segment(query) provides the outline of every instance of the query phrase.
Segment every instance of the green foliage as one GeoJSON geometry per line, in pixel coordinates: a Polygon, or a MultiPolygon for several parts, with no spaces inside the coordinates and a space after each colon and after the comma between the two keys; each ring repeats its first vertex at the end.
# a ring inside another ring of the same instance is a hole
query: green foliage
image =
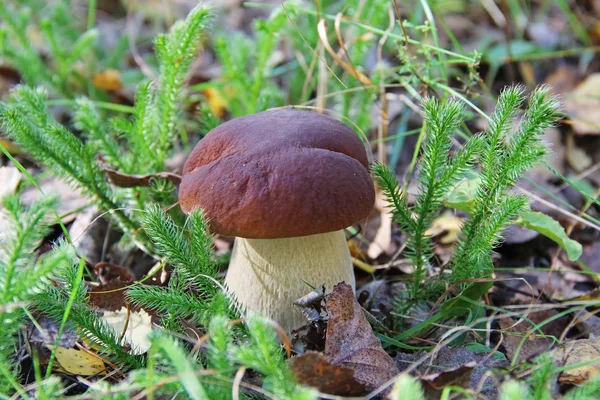
{"type": "Polygon", "coordinates": [[[215,51],[222,68],[222,78],[227,85],[223,92],[234,117],[255,113],[270,108],[283,105],[283,97],[279,88],[272,82],[268,80],[274,66],[269,64],[269,60],[273,55],[288,17],[280,8],[267,20],[258,20],[254,27],[256,38],[255,42],[241,33],[220,36],[215,43],[215,51]]]}
{"type": "Polygon", "coordinates": [[[43,292],[37,294],[34,298],[34,307],[59,323],[68,308],[69,300],[74,297],[68,317],[69,324],[76,327],[80,335],[96,345],[99,353],[117,365],[124,365],[131,368],[141,368],[144,364],[143,357],[135,355],[122,346],[121,332],[116,332],[99,318],[98,312],[90,307],[87,294],[87,287],[81,284],[76,265],[71,261],[70,265],[64,266],[54,279],[56,284],[48,284],[43,292]]]}
{"type": "Polygon", "coordinates": [[[59,94],[67,98],[73,98],[77,92],[86,91],[92,96],[99,99],[108,99],[106,93],[90,84],[95,73],[107,68],[114,68],[120,66],[124,59],[123,43],[127,43],[126,36],[113,48],[101,42],[95,29],[85,31],[77,24],[78,18],[69,0],[61,0],[52,2],[38,2],[4,1],[0,4],[0,19],[4,22],[0,28],[0,57],[20,72],[25,83],[31,86],[43,86],[51,90],[53,94],[59,94]],[[40,37],[45,40],[39,42],[40,37]]]}
{"type": "Polygon", "coordinates": [[[204,7],[196,7],[188,16],[185,21],[179,21],[174,24],[168,34],[159,35],[154,42],[156,52],[160,67],[159,88],[155,96],[156,106],[158,113],[158,128],[154,139],[151,143],[159,160],[164,160],[168,150],[171,148],[173,140],[177,137],[177,127],[176,122],[181,113],[180,107],[184,92],[185,77],[196,54],[199,43],[210,16],[208,9],[204,7]]]}
{"type": "Polygon", "coordinates": [[[144,227],[153,241],[157,253],[165,256],[174,267],[175,278],[185,287],[192,286],[200,290],[214,290],[214,280],[217,274],[212,259],[212,240],[201,210],[197,210],[190,214],[188,221],[189,236],[180,228],[174,222],[156,203],[146,213],[144,227]]]}
{"type": "MultiPolygon", "coordinates": [[[[574,261],[578,259],[582,253],[582,245],[569,237],[560,223],[553,219],[549,216],[539,212],[528,211],[521,214],[514,222],[515,225],[519,225],[538,232],[557,243],[566,251],[569,260],[574,261]]],[[[471,212],[474,204],[474,199],[477,195],[479,187],[481,183],[481,178],[477,174],[476,177],[463,181],[457,185],[451,193],[447,197],[445,203],[447,207],[461,210],[467,212],[471,212]]]]}
{"type": "MultiPolygon", "coordinates": [[[[431,258],[431,238],[424,233],[442,206],[443,200],[452,187],[471,169],[476,158],[481,169],[481,181],[473,198],[468,201],[470,217],[464,226],[451,261],[452,269],[450,282],[462,282],[469,279],[490,277],[493,269],[491,254],[493,248],[500,243],[502,231],[528,209],[527,198],[509,192],[521,175],[544,157],[545,149],[539,138],[545,129],[553,124],[557,117],[557,103],[545,87],[539,88],[531,94],[528,108],[518,128],[513,129],[517,112],[524,100],[523,90],[520,86],[507,89],[500,95],[495,113],[491,118],[488,130],[483,134],[470,137],[460,150],[450,159],[452,134],[461,123],[464,111],[457,101],[450,100],[442,106],[435,100],[428,100],[424,105],[426,137],[423,145],[419,181],[419,190],[414,207],[407,206],[406,198],[399,186],[394,173],[382,164],[376,165],[373,170],[377,180],[392,205],[392,212],[401,229],[407,236],[407,255],[411,260],[415,269],[414,278],[411,288],[412,300],[416,301],[422,298],[420,289],[431,258]]],[[[482,290],[472,290],[474,294],[482,290]]]]}
{"type": "Polygon", "coordinates": [[[420,382],[406,374],[402,374],[398,379],[394,385],[389,397],[390,399],[397,400],[424,400],[425,398],[423,388],[420,382]]]}
{"type": "Polygon", "coordinates": [[[24,86],[19,86],[12,91],[9,103],[0,103],[0,121],[10,137],[23,149],[28,152],[43,165],[56,174],[82,190],[104,208],[110,210],[123,229],[127,232],[132,232],[137,228],[129,216],[125,214],[115,197],[112,189],[108,186],[96,161],[93,149],[90,145],[84,143],[53,118],[46,104],[46,95],[42,89],[34,89],[24,86]]]}
{"type": "MultiPolygon", "coordinates": [[[[0,119],[10,138],[43,165],[87,194],[103,209],[110,211],[124,231],[135,237],[143,247],[147,239],[139,233],[139,222],[136,217],[125,210],[133,208],[143,209],[146,202],[151,200],[156,194],[151,188],[120,189],[109,186],[97,161],[97,155],[101,157],[108,166],[125,173],[146,173],[161,172],[164,168],[164,161],[170,154],[173,142],[177,140],[181,111],[181,100],[184,96],[184,78],[196,53],[199,42],[210,15],[205,7],[197,7],[189,15],[187,19],[174,25],[169,34],[159,36],[156,40],[156,49],[160,67],[158,88],[153,88],[150,83],[141,84],[138,90],[132,119],[117,117],[108,125],[92,100],[85,98],[78,98],[75,103],[74,126],[82,131],[87,140],[83,141],[54,119],[47,105],[47,96],[44,90],[21,86],[13,90],[8,103],[0,105],[0,119]],[[118,132],[120,137],[110,136],[112,131],[118,132]]],[[[167,192],[167,196],[172,195],[172,190],[167,192]]],[[[164,192],[157,195],[164,198],[164,192]]]]}
{"type": "Polygon", "coordinates": [[[530,398],[529,389],[525,382],[521,382],[513,380],[509,380],[501,386],[500,399],[503,400],[525,400],[530,398]]]}
{"type": "Polygon", "coordinates": [[[565,397],[566,400],[585,400],[599,398],[600,396],[600,379],[596,376],[592,376],[587,382],[580,386],[575,388],[567,393],[565,397]]]}
{"type": "Polygon", "coordinates": [[[378,185],[383,188],[388,200],[393,206],[392,210],[394,218],[408,238],[406,255],[412,262],[415,270],[414,279],[411,285],[411,299],[417,300],[422,281],[430,269],[429,261],[432,257],[432,242],[425,232],[441,208],[444,196],[473,164],[475,156],[482,150],[483,142],[479,136],[472,137],[455,156],[450,158],[451,142],[453,133],[461,123],[464,109],[461,103],[451,100],[442,106],[436,99],[430,99],[424,105],[425,123],[428,134],[424,144],[419,177],[419,190],[414,207],[409,207],[405,196],[399,186],[394,173],[382,164],[375,165],[373,169],[378,185]]]}
{"type": "Polygon", "coordinates": [[[36,258],[34,252],[36,247],[49,231],[48,225],[51,220],[51,209],[55,202],[53,199],[47,199],[34,203],[27,209],[16,196],[9,196],[2,199],[2,204],[0,208],[0,219],[3,225],[0,252],[0,320],[2,327],[0,334],[0,393],[8,393],[15,389],[15,383],[18,382],[16,365],[13,356],[18,332],[24,322],[25,315],[24,309],[28,307],[29,303],[45,286],[52,277],[59,265],[63,264],[70,256],[64,246],[42,257],[36,258]]]}
{"type": "Polygon", "coordinates": [[[155,204],[148,209],[145,214],[144,227],[148,235],[152,240],[156,253],[164,257],[173,268],[168,286],[164,287],[152,286],[134,286],[127,290],[127,295],[135,304],[157,311],[166,318],[163,323],[180,318],[188,318],[201,325],[207,325],[214,315],[227,315],[231,312],[226,297],[220,290],[215,266],[212,256],[212,239],[201,210],[196,210],[189,215],[186,230],[179,227],[168,214],[155,204]]]}
{"type": "Polygon", "coordinates": [[[477,192],[468,220],[462,230],[463,234],[458,243],[452,262],[452,271],[451,280],[455,282],[471,278],[490,277],[492,270],[491,250],[501,241],[501,234],[504,228],[515,221],[519,215],[528,210],[528,198],[508,192],[523,174],[544,158],[546,150],[540,138],[546,128],[550,127],[557,120],[558,102],[550,95],[547,87],[538,88],[529,96],[529,106],[517,129],[513,129],[517,111],[524,101],[524,89],[520,87],[512,87],[503,91],[498,100],[498,104],[485,134],[486,147],[480,162],[482,180],[477,192]]]}

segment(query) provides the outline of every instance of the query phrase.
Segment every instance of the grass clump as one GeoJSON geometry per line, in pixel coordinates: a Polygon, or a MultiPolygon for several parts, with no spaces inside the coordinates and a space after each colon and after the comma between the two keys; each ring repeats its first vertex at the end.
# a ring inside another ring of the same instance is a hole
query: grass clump
{"type": "MultiPolygon", "coordinates": [[[[512,87],[503,91],[499,98],[495,113],[491,117],[488,129],[483,133],[469,137],[460,150],[451,157],[451,146],[454,133],[463,122],[464,114],[463,106],[457,100],[449,100],[443,103],[431,98],[425,102],[423,109],[427,135],[421,150],[421,159],[419,175],[419,189],[414,206],[408,206],[405,193],[400,187],[393,172],[383,164],[375,165],[374,172],[378,183],[388,198],[395,219],[407,237],[407,255],[414,267],[413,279],[410,284],[411,304],[403,306],[405,311],[415,304],[426,299],[423,293],[432,297],[441,293],[434,291],[422,291],[423,285],[434,287],[423,279],[431,277],[432,239],[425,233],[433,219],[440,211],[449,192],[474,167],[478,167],[481,180],[475,195],[468,205],[469,218],[463,228],[450,263],[451,268],[448,283],[463,283],[482,278],[490,278],[493,271],[492,249],[500,243],[503,230],[517,219],[519,215],[528,209],[528,198],[512,193],[511,189],[525,172],[543,159],[547,151],[539,139],[545,130],[558,119],[558,103],[546,87],[537,88],[529,97],[529,106],[522,121],[515,127],[517,113],[524,100],[524,90],[520,87],[512,87]]],[[[483,287],[478,293],[486,293],[483,287]]]]}

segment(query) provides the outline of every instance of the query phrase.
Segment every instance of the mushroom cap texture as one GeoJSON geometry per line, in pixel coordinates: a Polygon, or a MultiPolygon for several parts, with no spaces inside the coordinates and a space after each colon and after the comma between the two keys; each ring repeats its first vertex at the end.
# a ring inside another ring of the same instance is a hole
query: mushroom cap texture
{"type": "Polygon", "coordinates": [[[315,112],[282,109],[263,112],[231,120],[210,131],[194,148],[185,164],[179,194],[181,209],[187,213],[196,208],[203,208],[213,232],[231,236],[268,239],[304,236],[340,230],[366,218],[371,211],[375,200],[374,185],[369,173],[367,156],[364,145],[351,128],[337,120],[315,112]]]}

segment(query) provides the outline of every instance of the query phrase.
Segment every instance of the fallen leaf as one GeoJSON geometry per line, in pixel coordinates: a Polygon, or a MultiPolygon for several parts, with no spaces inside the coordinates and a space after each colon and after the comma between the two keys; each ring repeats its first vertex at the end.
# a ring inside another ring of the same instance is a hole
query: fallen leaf
{"type": "MultiPolygon", "coordinates": [[[[559,318],[543,325],[539,330],[535,330],[531,333],[533,326],[530,322],[524,319],[519,321],[511,318],[502,318],[498,322],[503,332],[503,345],[506,350],[507,357],[512,360],[516,355],[518,363],[523,361],[549,350],[556,341],[551,336],[560,337],[568,323],[568,318],[559,318]],[[527,337],[521,347],[521,343],[527,334],[527,337]]],[[[534,324],[539,324],[556,315],[558,313],[553,310],[544,310],[531,313],[527,316],[534,324]]]]}
{"type": "Polygon", "coordinates": [[[92,81],[93,85],[98,88],[105,90],[109,92],[118,92],[123,88],[123,84],[121,78],[121,72],[115,69],[109,68],[93,75],[92,81]]]}
{"type": "Polygon", "coordinates": [[[574,117],[573,126],[573,131],[578,134],[600,134],[600,73],[595,73],[590,75],[582,82],[569,94],[565,96],[565,108],[569,115],[574,117]]]}
{"type": "Polygon", "coordinates": [[[355,371],[351,369],[331,364],[321,353],[311,351],[302,356],[297,357],[292,360],[290,365],[299,383],[309,386],[317,388],[320,392],[342,396],[360,396],[367,392],[365,385],[358,382],[354,377],[355,371]]]}
{"type": "MultiPolygon", "coordinates": [[[[96,355],[86,351],[70,348],[58,347],[55,353],[57,364],[69,374],[87,376],[102,373],[106,368],[102,359],[96,355]]],[[[47,344],[47,348],[52,352],[52,346],[47,344]]]]}
{"type": "Polygon", "coordinates": [[[422,378],[424,387],[427,391],[428,399],[439,399],[441,393],[438,389],[450,384],[472,390],[475,398],[484,399],[495,399],[499,397],[497,382],[489,373],[490,370],[505,368],[509,366],[508,361],[498,359],[486,353],[475,353],[469,349],[469,345],[456,347],[444,346],[438,348],[433,352],[425,352],[397,353],[395,360],[401,370],[411,367],[416,375],[422,378]]]}
{"type": "MultiPolygon", "coordinates": [[[[40,316],[36,318],[34,325],[32,322],[29,337],[29,343],[40,343],[46,345],[54,345],[56,342],[57,336],[60,329],[60,324],[48,317],[40,316]]],[[[78,338],[77,331],[71,326],[67,325],[67,327],[63,330],[60,338],[57,344],[61,347],[68,348],[75,346],[78,338]]]]}
{"type": "Polygon", "coordinates": [[[181,180],[181,176],[177,174],[167,172],[163,172],[147,175],[139,175],[125,174],[110,168],[102,167],[102,171],[113,185],[124,188],[139,187],[148,187],[153,179],[164,179],[169,181],[175,185],[179,185],[181,180]]]}
{"type": "Polygon", "coordinates": [[[560,384],[580,384],[584,383],[594,376],[600,374],[600,339],[595,339],[586,339],[570,341],[561,346],[555,353],[554,358],[559,365],[567,366],[582,363],[590,363],[562,371],[559,377],[560,384]]]}
{"type": "Polygon", "coordinates": [[[101,319],[114,330],[115,333],[123,336],[123,340],[131,347],[131,352],[138,355],[143,354],[148,351],[151,345],[149,338],[152,331],[152,324],[151,315],[142,309],[135,311],[128,310],[125,306],[117,311],[107,311],[102,315],[101,319]]]}
{"type": "MultiPolygon", "coordinates": [[[[125,307],[130,306],[125,295],[125,291],[132,281],[123,281],[120,279],[114,279],[104,283],[100,284],[89,291],[90,303],[95,307],[101,310],[108,311],[118,311],[125,307]]],[[[138,308],[132,307],[135,312],[138,308]]]]}
{"type": "MultiPolygon", "coordinates": [[[[569,164],[575,172],[581,172],[585,170],[590,167],[593,163],[592,159],[585,150],[575,144],[575,139],[574,141],[573,135],[568,135],[566,143],[566,157],[569,164]]],[[[600,107],[599,105],[598,111],[600,111],[600,107]]]]}
{"type": "Polygon", "coordinates": [[[394,376],[399,372],[391,357],[383,350],[380,340],[376,338],[361,307],[355,299],[352,288],[343,282],[334,287],[327,304],[330,319],[328,326],[324,354],[332,364],[354,370],[356,380],[366,386],[368,390],[373,390],[394,376]]]}
{"type": "Polygon", "coordinates": [[[216,116],[220,118],[224,118],[228,106],[227,101],[220,91],[215,88],[210,87],[203,92],[207,99],[209,110],[216,116]]]}
{"type": "Polygon", "coordinates": [[[422,377],[422,381],[426,383],[425,388],[426,392],[434,392],[429,395],[429,397],[434,397],[434,393],[442,390],[447,386],[451,385],[466,388],[470,387],[471,373],[477,364],[475,361],[471,361],[463,365],[442,372],[430,374],[422,377]]]}
{"type": "Polygon", "coordinates": [[[391,212],[390,205],[385,198],[382,191],[378,189],[376,196],[375,208],[380,211],[380,226],[373,240],[368,247],[367,254],[370,259],[375,259],[384,253],[390,256],[396,250],[392,238],[392,224],[393,218],[391,212]]]}
{"type": "Polygon", "coordinates": [[[456,242],[462,227],[463,219],[451,213],[445,213],[434,220],[430,228],[424,233],[433,237],[442,235],[439,240],[441,244],[450,244],[456,242]]]}
{"type": "Polygon", "coordinates": [[[18,146],[8,139],[1,137],[0,138],[0,146],[4,147],[4,149],[8,151],[12,156],[16,156],[22,154],[22,152],[18,146]]]}
{"type": "Polygon", "coordinates": [[[6,167],[2,166],[4,167],[0,167],[0,182],[2,183],[0,186],[0,199],[7,195],[14,194],[21,180],[22,176],[21,172],[17,168],[13,167],[6,167]]]}
{"type": "Polygon", "coordinates": [[[91,201],[78,189],[74,188],[60,179],[55,177],[49,177],[38,180],[38,185],[43,193],[35,187],[31,186],[25,189],[21,193],[21,199],[25,205],[30,205],[35,201],[48,196],[53,197],[57,197],[57,204],[56,211],[60,216],[71,215],[73,218],[63,218],[63,223],[71,222],[75,217],[75,213],[88,205],[91,201]]]}
{"type": "MultiPolygon", "coordinates": [[[[300,382],[315,387],[324,392],[337,395],[359,395],[375,389],[398,373],[398,369],[392,359],[383,349],[379,340],[375,336],[361,307],[355,299],[353,289],[345,283],[340,283],[333,288],[326,305],[329,316],[329,321],[326,332],[325,349],[323,353],[308,352],[305,356],[296,357],[292,363],[292,368],[300,382]]],[[[310,299],[306,299],[302,303],[313,304],[320,298],[317,290],[310,299]]]]}
{"type": "Polygon", "coordinates": [[[546,77],[545,82],[551,89],[552,93],[558,95],[562,96],[573,90],[576,86],[580,78],[579,72],[576,66],[566,64],[559,66],[550,74],[546,77]]]}
{"type": "Polygon", "coordinates": [[[129,269],[122,266],[106,262],[98,262],[94,267],[94,271],[101,282],[105,284],[113,280],[118,279],[123,282],[128,283],[132,282],[134,279],[129,269]]]}

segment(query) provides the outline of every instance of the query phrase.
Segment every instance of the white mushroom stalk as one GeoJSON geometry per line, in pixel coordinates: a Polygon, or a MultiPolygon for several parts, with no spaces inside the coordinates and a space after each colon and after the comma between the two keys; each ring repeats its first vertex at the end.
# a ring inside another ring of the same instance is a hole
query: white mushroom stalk
{"type": "Polygon", "coordinates": [[[268,316],[276,321],[288,332],[307,323],[306,317],[293,305],[293,301],[298,299],[312,291],[312,287],[325,286],[327,291],[331,291],[334,285],[344,281],[355,289],[355,281],[351,258],[343,230],[326,233],[299,237],[275,239],[254,239],[236,238],[230,263],[225,282],[229,291],[243,310],[249,310],[268,316]]]}

